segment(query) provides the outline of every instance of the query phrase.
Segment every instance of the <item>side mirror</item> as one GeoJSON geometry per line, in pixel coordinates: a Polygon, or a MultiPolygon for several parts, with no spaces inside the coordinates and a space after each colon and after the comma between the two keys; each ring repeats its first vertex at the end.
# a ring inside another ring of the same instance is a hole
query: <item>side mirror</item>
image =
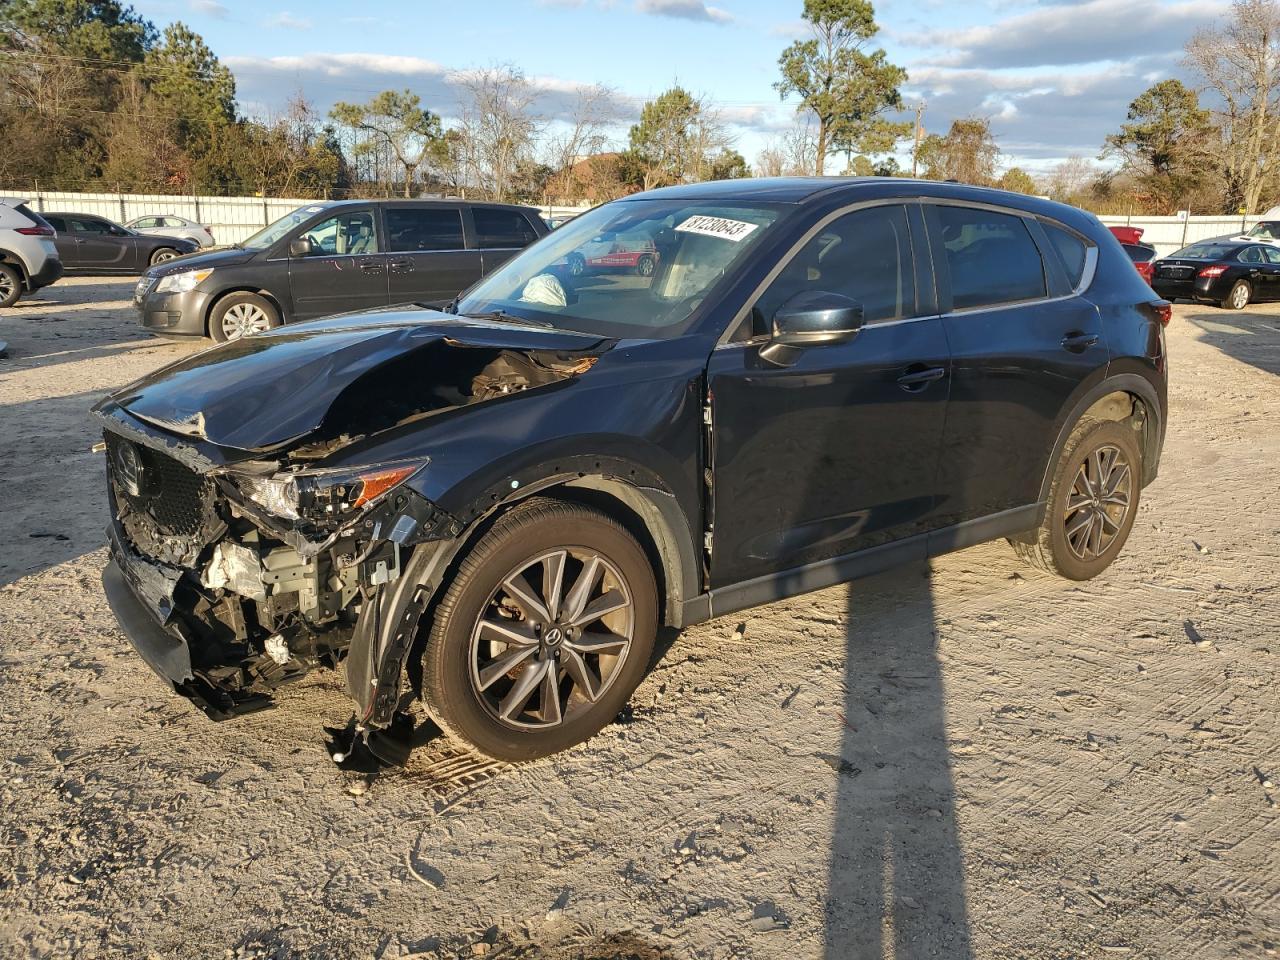
{"type": "Polygon", "coordinates": [[[288,249],[289,256],[292,258],[301,258],[310,256],[314,254],[316,250],[314,243],[309,237],[302,237],[290,241],[288,249]]]}
{"type": "Polygon", "coordinates": [[[795,295],[780,306],[772,320],[771,343],[789,347],[803,347],[844,342],[855,337],[864,324],[864,312],[861,304],[843,295],[822,291],[807,291],[795,295]]]}

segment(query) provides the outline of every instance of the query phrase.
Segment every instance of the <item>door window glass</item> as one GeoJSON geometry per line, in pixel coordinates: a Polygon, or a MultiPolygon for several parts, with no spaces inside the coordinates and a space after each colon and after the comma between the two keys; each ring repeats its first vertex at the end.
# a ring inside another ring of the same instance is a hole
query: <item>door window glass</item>
{"type": "Polygon", "coordinates": [[[110,229],[107,223],[103,221],[92,219],[85,218],[81,219],[70,219],[71,228],[75,233],[96,234],[110,234],[110,229]]]}
{"type": "Polygon", "coordinates": [[[935,207],[950,275],[953,309],[963,309],[1036,299],[1047,296],[1043,265],[1038,248],[1020,217],[969,207],[940,205],[935,207]]]}
{"type": "Polygon", "coordinates": [[[397,252],[460,250],[465,247],[461,214],[457,209],[407,208],[390,206],[384,210],[384,214],[390,250],[397,252]]]}
{"type": "Polygon", "coordinates": [[[1074,290],[1082,281],[1086,262],[1087,244],[1074,234],[1051,223],[1042,222],[1043,227],[1051,243],[1060,257],[1065,268],[1070,286],[1074,290]]]}
{"type": "Polygon", "coordinates": [[[378,253],[378,243],[372,212],[367,210],[346,212],[325,220],[306,231],[301,237],[312,243],[312,255],[364,255],[378,253]]]}
{"type": "Polygon", "coordinates": [[[916,292],[909,228],[905,208],[898,204],[860,210],[843,216],[824,228],[796,253],[757,301],[753,314],[754,336],[769,333],[773,315],[781,305],[799,293],[817,291],[839,294],[863,305],[865,323],[874,323],[910,317],[916,314],[916,292]]]}
{"type": "Polygon", "coordinates": [[[480,248],[522,248],[537,239],[537,233],[525,217],[518,211],[478,207],[472,209],[480,248]]]}
{"type": "Polygon", "coordinates": [[[57,231],[64,234],[68,229],[66,221],[63,217],[52,215],[45,215],[44,220],[57,231]]]}
{"type": "Polygon", "coordinates": [[[159,218],[152,217],[148,218],[143,218],[135,222],[134,229],[146,229],[158,227],[163,225],[159,218]]]}
{"type": "Polygon", "coordinates": [[[1264,249],[1264,255],[1268,264],[1280,265],[1280,248],[1268,247],[1264,249]]]}

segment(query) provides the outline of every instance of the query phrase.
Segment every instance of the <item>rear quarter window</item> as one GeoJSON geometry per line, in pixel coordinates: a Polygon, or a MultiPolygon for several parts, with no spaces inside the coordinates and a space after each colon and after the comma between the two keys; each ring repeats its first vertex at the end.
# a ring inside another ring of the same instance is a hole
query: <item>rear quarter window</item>
{"type": "Polygon", "coordinates": [[[953,310],[962,310],[1044,298],[1047,294],[1044,266],[1037,246],[1021,217],[978,208],[938,205],[935,209],[950,279],[953,310]]]}
{"type": "Polygon", "coordinates": [[[1073,290],[1078,288],[1083,279],[1087,258],[1088,245],[1075,234],[1052,223],[1042,221],[1041,225],[1062,262],[1070,285],[1073,290]]]}

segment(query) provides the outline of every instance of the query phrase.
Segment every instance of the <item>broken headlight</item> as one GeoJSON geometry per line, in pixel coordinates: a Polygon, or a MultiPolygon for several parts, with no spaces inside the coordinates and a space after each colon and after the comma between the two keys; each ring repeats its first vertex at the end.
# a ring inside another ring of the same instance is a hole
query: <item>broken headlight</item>
{"type": "Polygon", "coordinates": [[[268,476],[236,475],[233,482],[245,496],[275,516],[325,526],[339,524],[364,512],[425,466],[422,460],[365,467],[306,470],[295,473],[278,473],[268,476]]]}

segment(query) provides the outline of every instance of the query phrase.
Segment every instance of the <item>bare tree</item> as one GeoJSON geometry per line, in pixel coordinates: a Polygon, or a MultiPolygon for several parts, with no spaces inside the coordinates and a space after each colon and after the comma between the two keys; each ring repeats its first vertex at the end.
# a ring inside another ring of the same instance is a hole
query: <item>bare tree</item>
{"type": "Polygon", "coordinates": [[[560,134],[549,137],[545,151],[547,164],[555,171],[548,183],[548,188],[560,200],[576,199],[584,195],[588,169],[593,166],[583,162],[605,152],[609,145],[609,131],[620,119],[615,90],[602,85],[579,88],[570,114],[563,124],[560,134]]]}
{"type": "Polygon", "coordinates": [[[1091,161],[1077,155],[1072,155],[1055,166],[1050,173],[1046,185],[1050,197],[1061,202],[1071,202],[1085,190],[1096,173],[1094,165],[1091,161]]]}
{"type": "Polygon", "coordinates": [[[757,156],[755,164],[756,175],[760,177],[776,177],[785,175],[786,169],[786,155],[783,149],[776,141],[771,141],[757,156]]]}
{"type": "Polygon", "coordinates": [[[808,117],[793,125],[789,131],[783,135],[781,148],[784,156],[784,173],[789,176],[808,175],[816,168],[818,153],[818,133],[814,128],[816,124],[808,117]]]}
{"type": "Polygon", "coordinates": [[[1200,75],[1205,86],[1216,95],[1215,119],[1221,131],[1220,166],[1224,177],[1228,206],[1242,205],[1248,213],[1257,210],[1264,190],[1276,180],[1280,161],[1280,8],[1274,0],[1237,0],[1223,26],[1201,30],[1187,45],[1186,64],[1200,75]]]}
{"type": "Polygon", "coordinates": [[[543,126],[543,120],[533,110],[540,94],[521,70],[511,65],[503,65],[466,73],[461,79],[463,103],[458,131],[460,136],[459,146],[466,177],[469,183],[494,200],[504,201],[511,198],[518,170],[533,160],[536,140],[543,126]]]}

